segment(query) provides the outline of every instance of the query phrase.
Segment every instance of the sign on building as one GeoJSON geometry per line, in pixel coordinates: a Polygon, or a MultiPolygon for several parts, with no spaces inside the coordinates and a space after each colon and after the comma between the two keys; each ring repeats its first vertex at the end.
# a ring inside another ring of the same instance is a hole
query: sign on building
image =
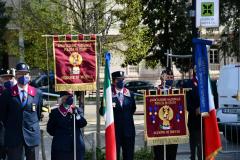
{"type": "Polygon", "coordinates": [[[203,27],[208,28],[219,27],[219,0],[197,0],[196,3],[196,27],[203,27]]]}

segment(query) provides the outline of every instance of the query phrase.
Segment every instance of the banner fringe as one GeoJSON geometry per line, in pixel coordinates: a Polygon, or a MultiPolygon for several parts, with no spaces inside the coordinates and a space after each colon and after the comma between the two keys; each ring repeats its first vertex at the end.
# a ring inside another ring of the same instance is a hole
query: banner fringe
{"type": "Polygon", "coordinates": [[[210,159],[215,158],[219,151],[222,150],[222,147],[219,148],[214,151],[208,156],[207,155],[206,160],[212,160],[210,159]]]}
{"type": "Polygon", "coordinates": [[[55,86],[55,90],[58,91],[70,91],[68,90],[77,91],[84,91],[88,90],[91,91],[96,90],[96,83],[92,83],[90,84],[56,84],[55,86]]]}
{"type": "Polygon", "coordinates": [[[180,144],[189,143],[189,136],[187,135],[183,136],[176,136],[172,137],[168,138],[170,137],[156,138],[147,138],[147,146],[163,145],[166,144],[180,144]]]}

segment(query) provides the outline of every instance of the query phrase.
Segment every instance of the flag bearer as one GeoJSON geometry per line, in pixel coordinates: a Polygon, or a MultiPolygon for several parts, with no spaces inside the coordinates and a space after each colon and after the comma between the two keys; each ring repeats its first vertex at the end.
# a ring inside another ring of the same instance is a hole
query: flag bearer
{"type": "Polygon", "coordinates": [[[136,106],[134,97],[127,88],[124,88],[124,80],[125,76],[123,71],[117,71],[112,73],[112,98],[113,106],[114,118],[115,128],[116,142],[117,156],[117,160],[120,160],[120,149],[122,149],[122,154],[123,160],[133,160],[134,155],[135,135],[135,129],[133,115],[136,109],[136,106]]]}
{"type": "Polygon", "coordinates": [[[83,136],[81,130],[81,128],[85,127],[87,125],[87,121],[86,120],[83,116],[83,112],[81,111],[79,107],[75,107],[73,104],[73,97],[71,93],[65,91],[60,93],[61,100],[60,105],[59,107],[52,110],[49,116],[49,120],[47,124],[47,132],[53,137],[51,149],[51,160],[73,160],[74,158],[74,129],[73,114],[75,114],[76,134],[76,159],[79,160],[84,160],[85,145],[83,140],[83,136]]]}

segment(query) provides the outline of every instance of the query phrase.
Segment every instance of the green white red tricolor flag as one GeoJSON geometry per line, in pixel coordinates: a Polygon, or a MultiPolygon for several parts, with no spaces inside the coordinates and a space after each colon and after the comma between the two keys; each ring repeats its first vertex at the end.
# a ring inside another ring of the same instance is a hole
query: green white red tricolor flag
{"type": "Polygon", "coordinates": [[[106,153],[106,160],[116,160],[116,149],[115,132],[114,119],[113,115],[112,98],[111,84],[110,77],[110,54],[108,51],[105,56],[105,62],[104,81],[104,88],[103,107],[103,113],[105,120],[105,135],[106,153]]]}

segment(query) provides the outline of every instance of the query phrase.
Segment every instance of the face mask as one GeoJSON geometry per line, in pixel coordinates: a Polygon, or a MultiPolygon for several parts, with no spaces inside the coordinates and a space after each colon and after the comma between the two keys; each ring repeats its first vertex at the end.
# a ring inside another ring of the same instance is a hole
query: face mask
{"type": "Polygon", "coordinates": [[[63,105],[65,109],[69,109],[70,107],[71,106],[65,103],[63,105]]]}
{"type": "Polygon", "coordinates": [[[120,89],[122,89],[124,85],[124,81],[122,80],[118,80],[116,84],[116,87],[120,89]]]}
{"type": "Polygon", "coordinates": [[[72,105],[73,103],[73,98],[74,97],[70,96],[66,99],[66,102],[64,102],[68,105],[72,105]]]}
{"type": "Polygon", "coordinates": [[[4,87],[8,89],[10,89],[14,84],[10,79],[8,82],[7,80],[4,84],[4,87]]]}
{"type": "Polygon", "coordinates": [[[30,79],[28,76],[23,76],[18,78],[18,82],[23,85],[25,85],[29,83],[30,79]]]}

